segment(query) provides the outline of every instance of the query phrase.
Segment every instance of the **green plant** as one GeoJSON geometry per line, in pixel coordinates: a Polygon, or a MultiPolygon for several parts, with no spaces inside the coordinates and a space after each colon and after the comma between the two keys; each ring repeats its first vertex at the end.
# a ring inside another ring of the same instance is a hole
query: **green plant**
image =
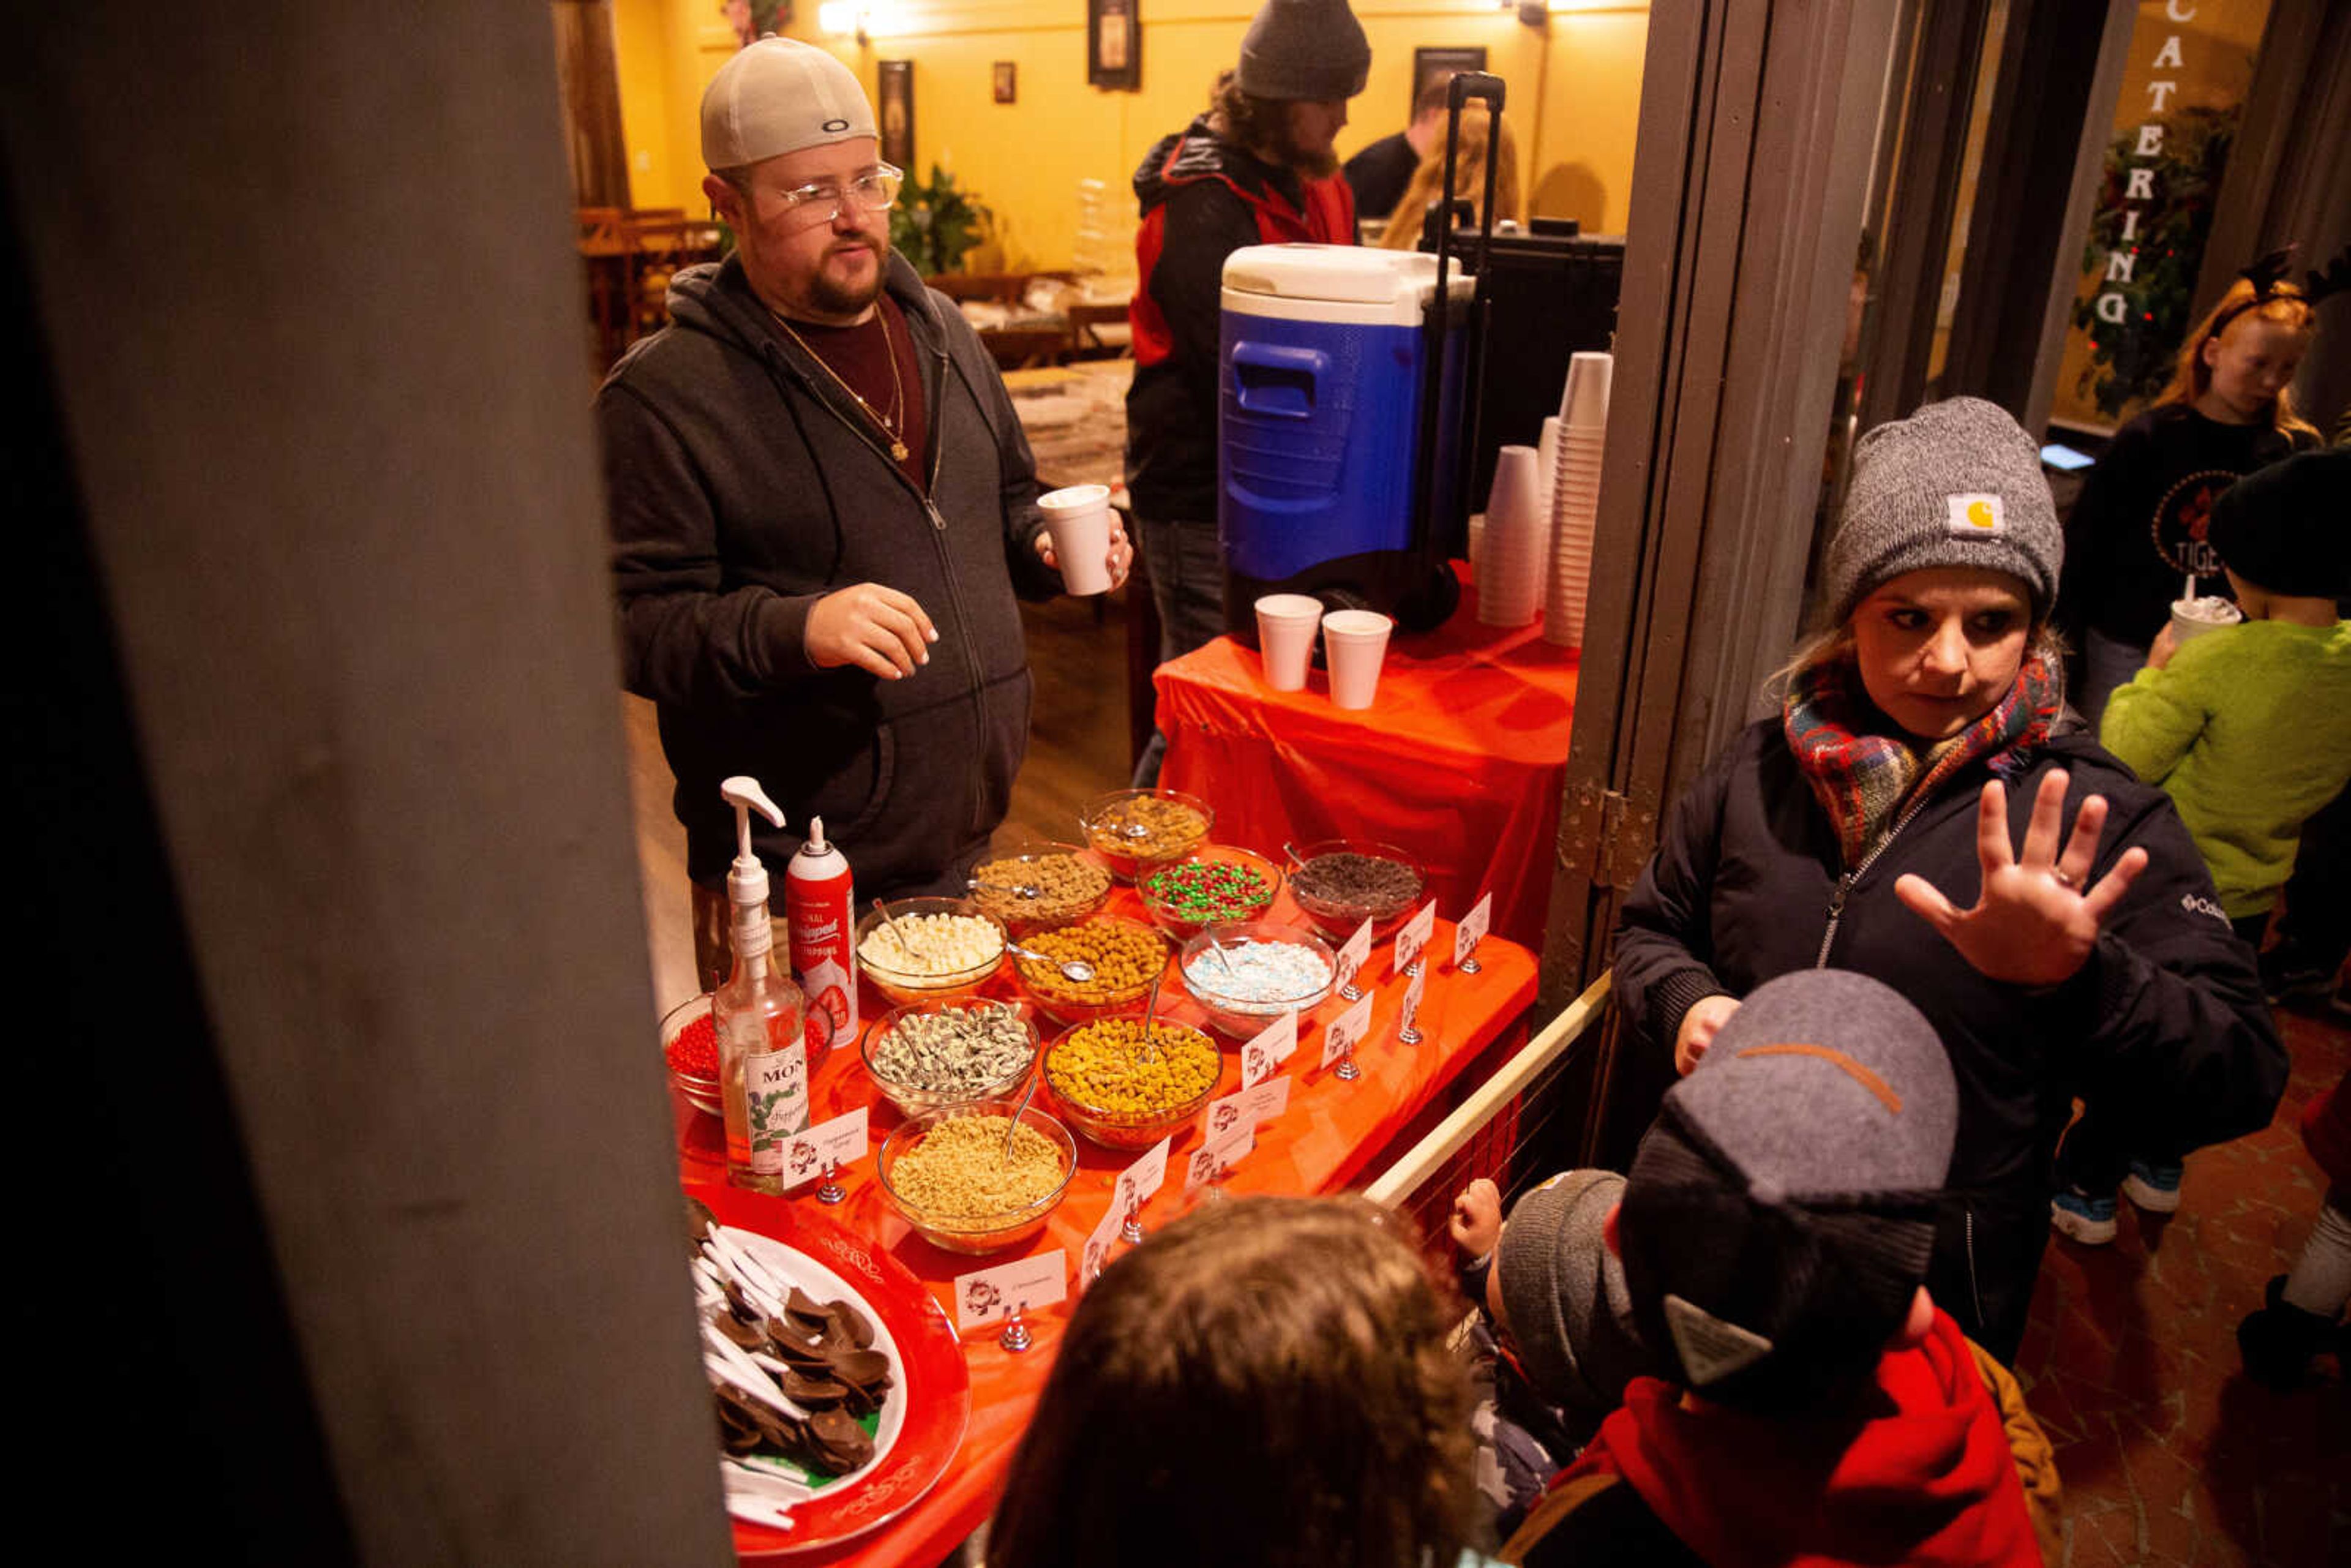
{"type": "Polygon", "coordinates": [[[2095,287],[2074,306],[2073,323],[2088,334],[2092,350],[2075,386],[2111,418],[2151,399],[2164,387],[2189,327],[2193,290],[2238,119],[2235,110],[2186,108],[2164,119],[2163,152],[2151,161],[2135,157],[2137,130],[2116,139],[2107,149],[2103,183],[2083,262],[2095,287]],[[2103,281],[2111,252],[2137,250],[2136,268],[2129,283],[2103,281]],[[2126,203],[2127,181],[2133,169],[2153,169],[2154,201],[2126,203]],[[2112,293],[2123,297],[2123,320],[2113,322],[2098,315],[2098,298],[2112,293]],[[2141,219],[2133,239],[2122,237],[2126,213],[2135,209],[2141,219]]]}
{"type": "Polygon", "coordinates": [[[987,208],[956,185],[955,178],[934,162],[927,185],[909,173],[890,216],[891,245],[922,275],[930,276],[954,271],[966,255],[982,238],[982,227],[991,215],[987,208]]]}

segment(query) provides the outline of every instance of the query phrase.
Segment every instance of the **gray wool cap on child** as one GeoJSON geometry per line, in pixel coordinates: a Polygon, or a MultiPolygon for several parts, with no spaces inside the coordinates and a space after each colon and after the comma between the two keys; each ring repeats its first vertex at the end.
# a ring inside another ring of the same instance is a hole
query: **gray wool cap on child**
{"type": "Polygon", "coordinates": [[[2026,583],[2036,620],[2045,618],[2053,604],[2063,555],[2063,536],[2035,443],[2003,408],[1980,399],[1963,397],[1924,405],[1907,419],[1883,423],[1864,434],[1855,444],[1849,489],[1821,570],[1819,594],[1832,624],[1842,624],[1863,598],[1888,580],[1911,570],[1947,566],[1976,567],[2006,573],[2026,583]]]}
{"type": "Polygon", "coordinates": [[[1644,1140],[1625,1185],[1619,1233],[1639,1337],[1670,1379],[1749,1408],[1786,1408],[1875,1364],[1889,1333],[1902,1322],[1931,1258],[1936,1207],[1952,1157],[1958,1122],[1958,1085],[1938,1034],[1913,1005],[1881,981],[1852,972],[1813,968],[1779,977],[1755,988],[1729,1016],[1692,1072],[1668,1092],[1659,1120],[1644,1140]]]}
{"type": "Polygon", "coordinates": [[[1631,1378],[1651,1370],[1641,1346],[1621,1263],[1604,1243],[1604,1218],[1624,1190],[1623,1176],[1596,1168],[1564,1172],[1525,1194],[1511,1209],[1493,1260],[1510,1336],[1529,1381],[1543,1399],[1593,1417],[1614,1409],[1631,1378]]]}
{"type": "Polygon", "coordinates": [[[1341,101],[1361,94],[1367,78],[1372,53],[1365,34],[1345,0],[1266,0],[1249,25],[1242,43],[1237,74],[1239,89],[1254,97],[1275,100],[1341,101]]]}

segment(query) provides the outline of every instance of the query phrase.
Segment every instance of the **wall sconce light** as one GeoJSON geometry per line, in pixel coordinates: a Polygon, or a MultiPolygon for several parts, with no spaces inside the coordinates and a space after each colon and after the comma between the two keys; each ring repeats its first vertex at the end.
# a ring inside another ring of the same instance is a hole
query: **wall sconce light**
{"type": "Polygon", "coordinates": [[[1517,17],[1523,25],[1538,28],[1547,26],[1551,7],[1551,0],[1499,0],[1499,8],[1505,11],[1515,11],[1517,17]]]}
{"type": "Polygon", "coordinates": [[[834,37],[852,35],[861,46],[868,41],[871,7],[862,0],[824,0],[818,9],[818,27],[821,33],[834,37]]]}

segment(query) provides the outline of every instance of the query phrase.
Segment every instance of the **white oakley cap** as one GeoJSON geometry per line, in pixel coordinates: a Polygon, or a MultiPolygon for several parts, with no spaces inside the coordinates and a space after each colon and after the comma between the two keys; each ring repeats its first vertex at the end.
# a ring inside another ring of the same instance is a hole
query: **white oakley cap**
{"type": "Polygon", "coordinates": [[[873,111],[855,74],[828,51],[796,40],[770,36],[742,48],[722,66],[703,95],[700,110],[703,160],[713,172],[751,165],[782,154],[878,133],[873,111]]]}

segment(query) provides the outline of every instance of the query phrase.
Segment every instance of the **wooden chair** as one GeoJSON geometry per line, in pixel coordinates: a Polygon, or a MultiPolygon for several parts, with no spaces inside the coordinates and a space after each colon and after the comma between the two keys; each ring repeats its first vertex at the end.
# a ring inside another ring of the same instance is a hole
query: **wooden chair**
{"type": "Polygon", "coordinates": [[[719,257],[723,230],[715,221],[688,219],[681,216],[631,219],[624,228],[629,270],[630,341],[668,323],[666,298],[672,276],[682,267],[719,257]]]}
{"type": "Polygon", "coordinates": [[[1130,327],[1129,303],[1123,301],[1104,302],[1074,303],[1067,309],[1072,334],[1073,350],[1077,357],[1115,359],[1132,354],[1130,327]],[[1107,326],[1115,330],[1106,336],[1099,329],[1107,326]]]}
{"type": "Polygon", "coordinates": [[[1071,353],[1072,341],[1070,329],[1065,324],[1047,326],[1022,326],[984,330],[979,335],[1002,371],[1011,371],[1058,365],[1071,353]]]}

